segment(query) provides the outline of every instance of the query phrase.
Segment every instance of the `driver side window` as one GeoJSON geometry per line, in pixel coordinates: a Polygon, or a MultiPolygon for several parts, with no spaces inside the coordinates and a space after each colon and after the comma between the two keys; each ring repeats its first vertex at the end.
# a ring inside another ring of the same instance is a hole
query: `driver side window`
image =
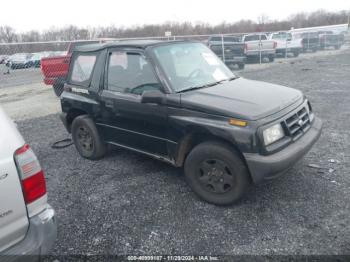
{"type": "Polygon", "coordinates": [[[141,54],[137,53],[128,52],[122,51],[114,51],[110,53],[108,65],[108,75],[107,80],[108,90],[124,93],[130,93],[140,95],[147,90],[161,90],[161,86],[158,81],[152,69],[151,65],[141,54]]]}

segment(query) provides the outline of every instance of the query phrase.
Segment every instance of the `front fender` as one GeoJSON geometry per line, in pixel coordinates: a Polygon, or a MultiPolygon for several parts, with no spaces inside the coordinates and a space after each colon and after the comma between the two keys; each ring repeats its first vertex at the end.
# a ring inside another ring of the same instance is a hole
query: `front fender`
{"type": "Polygon", "coordinates": [[[169,131],[171,139],[177,142],[177,147],[172,149],[171,155],[175,155],[177,165],[181,165],[186,153],[188,152],[189,148],[192,148],[193,141],[197,139],[200,136],[205,136],[206,139],[214,139],[223,140],[235,147],[240,153],[254,152],[257,143],[255,133],[256,135],[256,129],[255,125],[248,125],[244,127],[233,126],[229,124],[229,118],[225,117],[216,116],[200,113],[196,113],[196,115],[189,116],[187,115],[177,115],[169,116],[169,131]]]}

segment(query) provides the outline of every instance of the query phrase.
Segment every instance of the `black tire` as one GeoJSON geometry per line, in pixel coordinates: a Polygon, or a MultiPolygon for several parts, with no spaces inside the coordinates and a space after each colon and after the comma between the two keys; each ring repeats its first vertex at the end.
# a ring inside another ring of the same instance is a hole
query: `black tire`
{"type": "Polygon", "coordinates": [[[92,160],[96,160],[101,158],[105,155],[106,151],[106,145],[105,143],[98,133],[96,126],[92,119],[87,115],[83,115],[76,117],[73,121],[71,129],[73,141],[77,150],[82,157],[92,160]]]}
{"type": "Polygon", "coordinates": [[[191,151],[186,159],[184,167],[185,174],[188,184],[197,195],[202,199],[210,203],[218,205],[228,205],[233,203],[239,199],[246,191],[250,183],[250,178],[248,170],[245,164],[236,151],[228,145],[224,143],[214,141],[210,141],[199,144],[191,151]]]}
{"type": "Polygon", "coordinates": [[[233,70],[234,66],[234,64],[232,63],[226,63],[227,67],[232,70],[233,70]]]}
{"type": "Polygon", "coordinates": [[[238,66],[239,69],[242,70],[245,68],[245,64],[243,63],[239,63],[238,66]]]}
{"type": "Polygon", "coordinates": [[[268,56],[269,62],[274,62],[275,58],[275,56],[274,55],[270,55],[268,56]]]}
{"type": "Polygon", "coordinates": [[[54,92],[57,97],[60,97],[63,92],[64,88],[65,80],[63,79],[57,79],[53,86],[53,88],[54,92]]]}

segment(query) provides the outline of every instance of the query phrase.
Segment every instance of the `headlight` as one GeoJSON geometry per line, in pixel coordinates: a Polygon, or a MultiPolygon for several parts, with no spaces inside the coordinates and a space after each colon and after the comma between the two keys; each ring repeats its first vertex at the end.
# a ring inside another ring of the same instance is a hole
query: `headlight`
{"type": "Polygon", "coordinates": [[[276,141],[284,137],[284,133],[281,124],[277,124],[264,130],[263,133],[264,142],[266,146],[271,144],[276,141]]]}

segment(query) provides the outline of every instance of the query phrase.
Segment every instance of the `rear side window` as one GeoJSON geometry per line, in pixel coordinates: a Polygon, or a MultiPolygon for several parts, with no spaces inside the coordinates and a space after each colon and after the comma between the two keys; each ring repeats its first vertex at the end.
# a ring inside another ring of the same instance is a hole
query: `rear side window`
{"type": "Polygon", "coordinates": [[[71,75],[71,81],[72,81],[78,84],[85,85],[88,80],[90,80],[94,66],[96,62],[96,54],[91,54],[85,55],[87,54],[83,54],[75,57],[71,75]]]}

